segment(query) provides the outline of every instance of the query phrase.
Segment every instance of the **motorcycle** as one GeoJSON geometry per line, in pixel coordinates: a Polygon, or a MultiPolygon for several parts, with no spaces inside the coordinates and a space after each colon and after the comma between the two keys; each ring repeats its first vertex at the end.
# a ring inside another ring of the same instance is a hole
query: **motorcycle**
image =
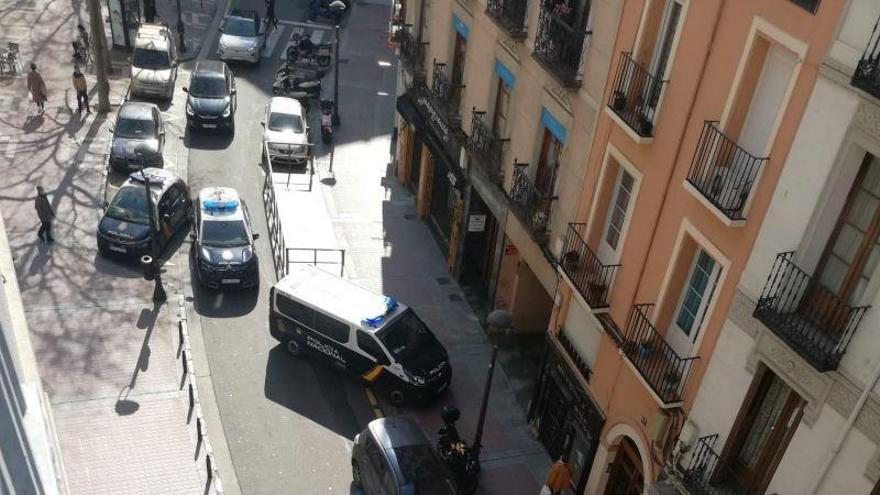
{"type": "Polygon", "coordinates": [[[444,425],[438,430],[437,451],[440,458],[452,473],[462,494],[469,495],[475,492],[478,484],[478,476],[481,469],[477,452],[461,439],[455,426],[455,422],[460,418],[460,412],[456,407],[445,406],[440,414],[444,425]]]}
{"type": "Polygon", "coordinates": [[[349,5],[344,0],[309,0],[309,20],[315,21],[319,17],[323,17],[327,19],[334,25],[339,25],[344,14],[348,9],[349,5]]]}
{"type": "Polygon", "coordinates": [[[295,34],[292,38],[293,44],[289,46],[286,53],[287,61],[290,65],[297,62],[301,56],[310,62],[315,61],[319,67],[328,67],[331,62],[331,55],[332,43],[323,43],[317,44],[313,43],[309,37],[303,34],[295,34]]]}
{"type": "Polygon", "coordinates": [[[296,94],[301,94],[314,98],[320,98],[322,90],[322,84],[320,79],[304,80],[295,76],[277,76],[272,86],[273,95],[284,95],[292,97],[296,94]]]}
{"type": "Polygon", "coordinates": [[[333,136],[333,132],[332,119],[334,104],[333,100],[320,100],[320,107],[322,112],[321,119],[321,130],[322,142],[326,144],[331,143],[333,136]]]}
{"type": "Polygon", "coordinates": [[[322,79],[327,73],[327,69],[319,69],[304,67],[286,61],[275,71],[275,78],[282,76],[295,76],[305,80],[317,80],[322,79]]]}

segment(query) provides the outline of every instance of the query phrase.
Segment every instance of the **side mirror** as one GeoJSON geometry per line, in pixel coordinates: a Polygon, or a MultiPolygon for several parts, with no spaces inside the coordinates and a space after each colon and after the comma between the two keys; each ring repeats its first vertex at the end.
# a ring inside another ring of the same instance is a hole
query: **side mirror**
{"type": "Polygon", "coordinates": [[[260,239],[258,238],[260,237],[259,233],[253,233],[252,237],[253,239],[254,240],[260,239]]]}
{"type": "Polygon", "coordinates": [[[222,33],[224,32],[224,28],[223,27],[219,27],[218,30],[221,34],[222,33]]]}
{"type": "Polygon", "coordinates": [[[196,233],[191,231],[189,234],[189,237],[191,241],[195,242],[196,240],[196,233]]]}
{"type": "Polygon", "coordinates": [[[112,126],[111,126],[107,128],[108,132],[110,132],[112,135],[115,131],[115,128],[112,126]]]}
{"type": "Polygon", "coordinates": [[[266,125],[266,121],[264,120],[262,121],[261,121],[260,125],[263,127],[267,126],[266,125]]]}
{"type": "Polygon", "coordinates": [[[171,65],[172,67],[173,68],[177,68],[178,64],[177,60],[176,62],[175,60],[174,63],[173,61],[171,65]]]}
{"type": "Polygon", "coordinates": [[[167,222],[168,222],[171,220],[171,216],[169,213],[165,213],[164,215],[163,213],[162,219],[167,222]]]}
{"type": "Polygon", "coordinates": [[[235,88],[232,88],[230,92],[231,95],[236,95],[237,91],[235,88]]]}
{"type": "Polygon", "coordinates": [[[184,86],[183,88],[182,86],[182,91],[186,93],[188,93],[188,87],[184,86]]]}
{"type": "Polygon", "coordinates": [[[388,357],[383,353],[379,358],[377,361],[379,364],[384,365],[386,366],[390,364],[390,361],[388,357]]]}
{"type": "Polygon", "coordinates": [[[109,206],[109,201],[105,200],[102,203],[102,208],[106,210],[109,206]]]}

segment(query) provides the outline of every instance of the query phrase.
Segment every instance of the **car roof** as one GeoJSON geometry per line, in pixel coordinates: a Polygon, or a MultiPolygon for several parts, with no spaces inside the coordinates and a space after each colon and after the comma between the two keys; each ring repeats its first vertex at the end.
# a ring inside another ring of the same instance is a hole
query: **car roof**
{"type": "Polygon", "coordinates": [[[170,32],[167,26],[155,24],[142,24],[138,29],[134,43],[136,48],[142,48],[155,49],[165,51],[169,50],[170,42],[170,32]]]}
{"type": "Polygon", "coordinates": [[[397,303],[394,299],[368,290],[346,279],[336,276],[310,265],[304,265],[294,269],[274,286],[276,290],[288,296],[345,321],[367,332],[377,332],[408,309],[405,305],[397,303]],[[366,319],[373,319],[373,324],[367,323],[366,319]]]}
{"type": "Polygon", "coordinates": [[[244,220],[242,201],[238,193],[235,189],[228,187],[209,187],[200,190],[198,196],[199,209],[202,213],[201,217],[203,221],[217,221],[244,220]]]}
{"type": "Polygon", "coordinates": [[[422,429],[412,418],[400,417],[394,417],[382,418],[371,421],[368,426],[372,434],[379,444],[386,450],[391,450],[402,447],[422,445],[431,445],[426,435],[422,429]]]}
{"type": "Polygon", "coordinates": [[[228,17],[237,17],[255,21],[259,17],[256,11],[252,9],[232,9],[230,12],[228,17]]]}
{"type": "Polygon", "coordinates": [[[152,110],[157,106],[151,103],[131,101],[126,101],[121,107],[118,112],[118,119],[145,120],[152,120],[153,118],[152,110]]]}
{"type": "Polygon", "coordinates": [[[224,62],[216,60],[200,60],[197,64],[193,72],[193,76],[208,76],[223,77],[225,64],[224,62]]]}
{"type": "Polygon", "coordinates": [[[270,99],[269,106],[269,113],[279,113],[301,115],[302,113],[302,104],[297,100],[293,98],[276,96],[270,99]]]}
{"type": "MultiPolygon", "coordinates": [[[[178,177],[172,173],[163,169],[151,167],[144,168],[144,173],[150,181],[151,188],[157,188],[152,190],[158,190],[160,194],[165,192],[174,184],[180,181],[178,177]]],[[[140,171],[130,173],[128,179],[122,187],[143,187],[144,179],[140,171]]]]}

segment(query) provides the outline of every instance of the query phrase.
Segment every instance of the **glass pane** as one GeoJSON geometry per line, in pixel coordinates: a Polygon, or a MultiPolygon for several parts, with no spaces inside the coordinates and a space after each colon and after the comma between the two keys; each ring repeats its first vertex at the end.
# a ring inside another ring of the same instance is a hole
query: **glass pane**
{"type": "Polygon", "coordinates": [[[861,245],[864,235],[849,224],[843,224],[840,232],[835,242],[832,252],[848,264],[851,264],[861,245]]]}
{"type": "Polygon", "coordinates": [[[866,278],[870,279],[874,272],[877,266],[878,260],[880,260],[880,245],[875,243],[869,255],[864,267],[862,271],[862,276],[866,278]]]}
{"type": "Polygon", "coordinates": [[[828,259],[822,273],[820,280],[823,285],[832,292],[837,293],[841,287],[841,285],[849,269],[849,265],[845,263],[837,257],[831,254],[828,259]]]}
{"type": "Polygon", "coordinates": [[[616,250],[619,237],[619,231],[615,228],[613,226],[609,226],[608,231],[606,237],[606,242],[614,249],[616,250]]]}
{"type": "Polygon", "coordinates": [[[852,305],[858,305],[861,298],[863,294],[869,280],[864,277],[859,277],[848,299],[848,303],[852,305]]]}
{"type": "Polygon", "coordinates": [[[864,191],[860,190],[856,195],[847,216],[847,221],[863,232],[867,230],[871,222],[874,217],[879,203],[878,199],[864,191]]]}
{"type": "Polygon", "coordinates": [[[754,467],[760,456],[768,438],[776,425],[783,407],[788,396],[789,389],[779,378],[774,375],[763,397],[754,420],[737,457],[739,461],[749,468],[754,467]]]}
{"type": "Polygon", "coordinates": [[[862,187],[875,195],[880,196],[880,161],[877,157],[873,157],[869,165],[862,183],[862,187]]]}

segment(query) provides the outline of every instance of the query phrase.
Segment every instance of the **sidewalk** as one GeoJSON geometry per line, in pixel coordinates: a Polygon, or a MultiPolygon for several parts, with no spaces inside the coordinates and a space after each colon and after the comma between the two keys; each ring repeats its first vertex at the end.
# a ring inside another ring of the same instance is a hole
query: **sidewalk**
{"type": "MultiPolygon", "coordinates": [[[[275,179],[287,247],[341,248],[346,250],[345,276],[366,287],[396,297],[416,311],[449,350],[454,376],[450,391],[428,408],[398,410],[384,404],[385,415],[413,415],[432,437],[440,425],[439,410],[446,404],[454,404],[463,411],[459,428],[464,438],[473,439],[491,351],[488,338],[447,270],[444,259],[426,224],[417,218],[412,195],[400,185],[389,165],[390,138],[393,125],[396,72],[395,52],[385,46],[389,6],[371,2],[358,2],[343,35],[340,89],[340,112],[342,124],[334,137],[333,176],[329,175],[330,148],[319,144],[316,152],[318,177],[313,193],[277,187],[285,178],[277,173],[275,179]]],[[[478,493],[503,495],[538,493],[550,462],[543,447],[532,437],[523,410],[517,401],[510,380],[500,361],[495,373],[484,432],[481,459],[483,468],[478,493]]]]}
{"type": "MultiPolygon", "coordinates": [[[[212,494],[205,467],[205,444],[198,441],[194,420],[189,420],[189,401],[178,357],[178,294],[186,274],[172,258],[164,278],[170,302],[157,306],[151,302],[152,284],[143,280],[137,267],[107,261],[97,254],[95,234],[104,195],[105,165],[113,116],[79,116],[70,80],[72,68],[70,43],[77,23],[88,20],[81,3],[34,0],[3,4],[0,8],[0,42],[20,42],[24,68],[34,60],[45,79],[49,94],[45,115],[35,118],[35,106],[26,99],[25,76],[0,78],[0,167],[4,172],[0,190],[0,209],[5,220],[41,377],[52,407],[71,494],[212,494]],[[52,229],[57,242],[50,246],[38,242],[35,234],[38,223],[32,206],[36,185],[45,186],[58,216],[52,229]]],[[[185,163],[185,150],[182,144],[178,102],[166,115],[169,162],[172,167],[185,163]]],[[[117,72],[111,82],[111,102],[116,110],[127,91],[126,74],[117,72]]],[[[172,6],[157,1],[162,16],[172,6]]],[[[202,35],[195,27],[186,33],[195,37],[202,35]]],[[[92,74],[86,74],[90,87],[95,83],[92,74]]],[[[97,96],[92,88],[93,105],[97,96]]]]}

